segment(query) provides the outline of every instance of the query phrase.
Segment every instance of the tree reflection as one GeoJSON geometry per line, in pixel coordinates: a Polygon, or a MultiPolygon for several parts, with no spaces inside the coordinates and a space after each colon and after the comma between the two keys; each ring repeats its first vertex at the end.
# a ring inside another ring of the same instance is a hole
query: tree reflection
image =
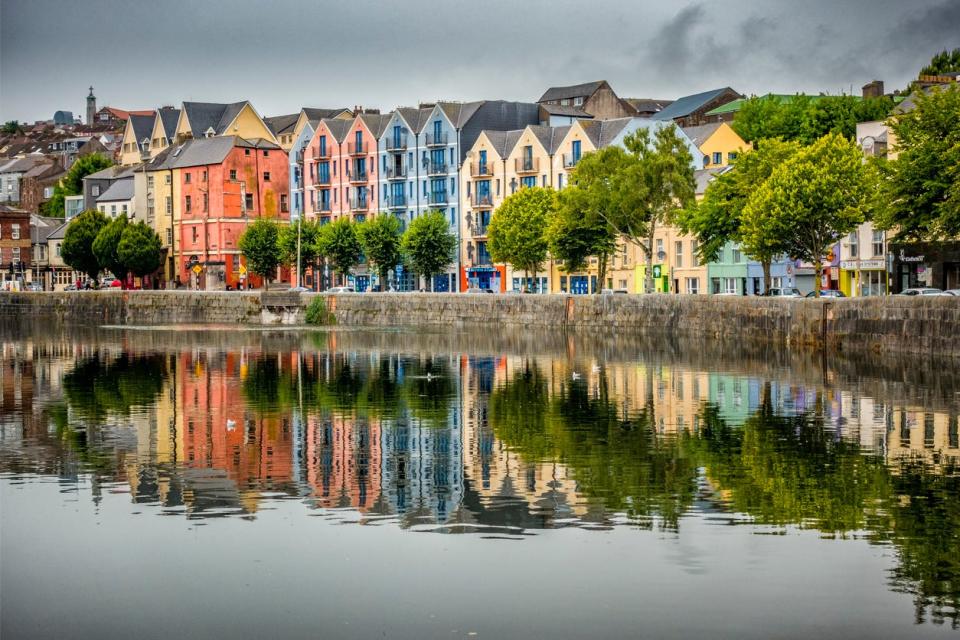
{"type": "Polygon", "coordinates": [[[64,394],[72,410],[84,418],[99,421],[111,415],[129,416],[131,409],[146,406],[154,402],[162,389],[167,370],[163,357],[158,355],[140,356],[125,353],[109,361],[99,354],[83,360],[63,377],[64,394]]]}

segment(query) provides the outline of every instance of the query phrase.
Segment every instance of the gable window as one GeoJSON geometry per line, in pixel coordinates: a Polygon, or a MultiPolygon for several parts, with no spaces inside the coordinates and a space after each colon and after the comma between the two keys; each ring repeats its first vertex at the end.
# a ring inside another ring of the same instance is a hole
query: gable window
{"type": "Polygon", "coordinates": [[[582,152],[582,146],[580,140],[574,140],[572,143],[572,158],[574,163],[576,163],[580,160],[582,152]]]}
{"type": "Polygon", "coordinates": [[[271,180],[270,172],[269,171],[265,171],[264,173],[263,171],[263,181],[266,182],[270,182],[271,180]]]}
{"type": "Polygon", "coordinates": [[[187,172],[185,172],[184,176],[184,180],[186,184],[190,184],[191,182],[191,173],[187,172]]]}
{"type": "Polygon", "coordinates": [[[322,157],[326,156],[326,147],[327,149],[326,140],[326,136],[324,135],[319,137],[319,155],[322,157]]]}
{"type": "Polygon", "coordinates": [[[236,181],[237,179],[237,170],[235,169],[231,169],[229,173],[230,180],[232,181],[236,181]]]}
{"type": "Polygon", "coordinates": [[[720,152],[714,152],[713,155],[712,162],[717,165],[722,164],[722,153],[720,152]]]}
{"type": "Polygon", "coordinates": [[[263,154],[265,158],[268,157],[269,157],[269,152],[268,150],[264,150],[263,154]]]}

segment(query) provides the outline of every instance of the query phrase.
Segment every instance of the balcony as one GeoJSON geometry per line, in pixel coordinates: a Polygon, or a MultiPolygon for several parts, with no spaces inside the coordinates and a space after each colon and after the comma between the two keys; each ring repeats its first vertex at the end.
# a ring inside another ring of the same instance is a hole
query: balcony
{"type": "Polygon", "coordinates": [[[539,158],[517,158],[515,161],[515,169],[518,174],[539,173],[539,158]]]}
{"type": "Polygon", "coordinates": [[[444,162],[438,162],[430,161],[427,168],[427,175],[430,176],[445,175],[448,171],[448,165],[444,162]]]}
{"type": "Polygon", "coordinates": [[[369,151],[369,147],[368,143],[364,142],[358,145],[356,142],[348,143],[348,151],[349,155],[353,156],[357,156],[366,155],[369,151]]]}
{"type": "Polygon", "coordinates": [[[386,140],[385,147],[386,151],[391,152],[401,152],[406,150],[408,146],[407,136],[405,134],[399,137],[395,136],[388,136],[386,140]]]}
{"type": "Polygon", "coordinates": [[[369,177],[369,173],[365,172],[354,172],[350,171],[352,172],[348,172],[348,179],[350,183],[358,183],[363,184],[367,182],[369,177]]]}
{"type": "Polygon", "coordinates": [[[388,168],[386,171],[386,178],[389,180],[401,180],[406,179],[408,175],[408,171],[407,167],[401,167],[397,168],[388,168]]]}
{"type": "Polygon", "coordinates": [[[331,177],[329,173],[324,175],[318,175],[315,181],[314,186],[316,188],[319,186],[327,186],[331,184],[331,177]]]}
{"type": "Polygon", "coordinates": [[[489,194],[485,195],[479,195],[475,194],[471,199],[471,205],[473,208],[480,209],[493,208],[493,199],[489,194]]]}
{"type": "Polygon", "coordinates": [[[425,140],[426,146],[429,147],[446,146],[448,143],[448,133],[442,133],[440,134],[427,134],[425,140]]]}
{"type": "Polygon", "coordinates": [[[393,209],[401,209],[407,207],[407,199],[405,195],[392,195],[385,198],[385,204],[386,208],[393,209]]]}
{"type": "Polygon", "coordinates": [[[428,194],[428,204],[433,205],[446,205],[448,202],[448,195],[445,191],[443,192],[433,192],[428,194]]]}
{"type": "Polygon", "coordinates": [[[484,164],[474,163],[470,163],[470,176],[474,178],[493,177],[493,167],[492,163],[488,162],[484,164]]]}
{"type": "Polygon", "coordinates": [[[331,158],[330,151],[329,147],[321,149],[319,145],[314,147],[313,148],[313,152],[314,160],[322,160],[331,158]]]}
{"type": "Polygon", "coordinates": [[[488,234],[488,225],[484,224],[475,224],[470,227],[470,231],[473,237],[486,237],[488,234]]]}
{"type": "Polygon", "coordinates": [[[580,157],[567,154],[563,154],[563,167],[566,169],[570,169],[576,166],[580,159],[580,157]]]}
{"type": "Polygon", "coordinates": [[[350,208],[352,212],[365,212],[369,210],[370,206],[370,198],[363,198],[351,197],[350,200],[350,208]]]}
{"type": "Polygon", "coordinates": [[[321,202],[317,204],[316,212],[323,214],[328,214],[332,212],[330,200],[326,202],[321,202]]]}

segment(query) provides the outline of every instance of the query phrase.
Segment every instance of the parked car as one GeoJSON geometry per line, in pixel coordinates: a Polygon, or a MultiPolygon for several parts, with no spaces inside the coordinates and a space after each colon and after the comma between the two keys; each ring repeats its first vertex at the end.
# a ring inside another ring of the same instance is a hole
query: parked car
{"type": "Polygon", "coordinates": [[[43,292],[43,287],[40,282],[32,282],[28,285],[27,290],[33,292],[43,292]]]}
{"type": "Polygon", "coordinates": [[[628,290],[623,288],[613,289],[605,288],[601,290],[601,295],[627,294],[628,294],[628,290]]]}
{"type": "Polygon", "coordinates": [[[493,291],[488,288],[474,287],[469,287],[466,291],[466,293],[493,293],[493,291]]]}
{"type": "Polygon", "coordinates": [[[297,287],[292,287],[288,290],[291,292],[298,292],[296,293],[308,292],[312,290],[308,288],[303,286],[295,286],[297,287]]]}
{"type": "Polygon", "coordinates": [[[339,286],[337,287],[333,287],[327,290],[328,293],[355,293],[354,287],[348,286],[339,286]]]}
{"type": "Polygon", "coordinates": [[[803,297],[801,293],[797,288],[783,287],[775,287],[770,289],[763,295],[767,297],[778,297],[799,298],[803,297]]]}
{"type": "MultiPolygon", "coordinates": [[[[827,297],[832,298],[842,298],[846,297],[842,291],[830,289],[825,290],[821,289],[820,292],[820,297],[825,298],[827,297]]],[[[815,292],[812,291],[806,295],[807,298],[811,298],[815,297],[815,292]]]]}
{"type": "Polygon", "coordinates": [[[937,296],[950,295],[945,293],[939,288],[921,287],[919,288],[911,288],[905,289],[898,295],[909,296],[937,296]]]}
{"type": "Polygon", "coordinates": [[[67,285],[64,289],[64,291],[77,291],[77,286],[74,284],[69,284],[71,285],[67,285]]]}
{"type": "Polygon", "coordinates": [[[960,297],[960,289],[949,289],[943,293],[948,294],[956,297],[960,297]]]}

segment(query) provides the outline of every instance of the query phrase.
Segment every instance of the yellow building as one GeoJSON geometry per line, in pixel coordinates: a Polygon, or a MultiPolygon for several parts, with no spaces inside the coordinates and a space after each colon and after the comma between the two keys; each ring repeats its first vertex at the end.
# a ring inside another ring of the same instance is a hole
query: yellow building
{"type": "Polygon", "coordinates": [[[174,158],[168,149],[161,151],[149,162],[144,163],[134,171],[134,211],[143,212],[143,220],[154,229],[160,238],[163,255],[163,280],[170,282],[176,278],[176,266],[174,258],[177,250],[174,231],[180,219],[180,199],[179,186],[180,182],[179,169],[173,168],[174,158]]]}
{"type": "Polygon", "coordinates": [[[210,103],[184,102],[180,111],[176,128],[176,141],[180,142],[193,138],[224,136],[237,136],[249,140],[264,139],[279,145],[278,140],[262,118],[248,101],[227,104],[210,103]]]}
{"type": "Polygon", "coordinates": [[[125,125],[120,156],[120,164],[126,166],[134,165],[150,158],[150,143],[156,117],[155,111],[153,115],[140,115],[130,114],[125,125]]]}
{"type": "Polygon", "coordinates": [[[351,111],[344,109],[303,108],[299,113],[264,118],[264,122],[274,135],[283,150],[288,154],[301,133],[311,120],[316,121],[324,118],[350,120],[354,117],[351,111]]]}
{"type": "Polygon", "coordinates": [[[683,128],[682,130],[691,140],[703,154],[702,168],[714,168],[728,166],[739,154],[752,148],[750,144],[746,142],[725,122],[719,122],[703,125],[683,128]]]}

